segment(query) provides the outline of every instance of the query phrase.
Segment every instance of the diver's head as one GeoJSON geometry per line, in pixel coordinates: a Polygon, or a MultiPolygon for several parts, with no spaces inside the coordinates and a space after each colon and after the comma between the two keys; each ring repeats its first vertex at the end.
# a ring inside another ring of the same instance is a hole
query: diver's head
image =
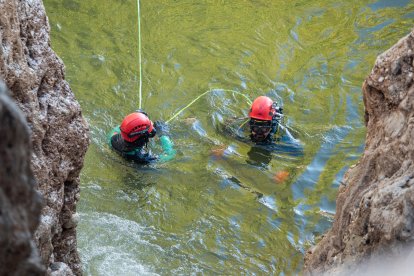
{"type": "Polygon", "coordinates": [[[277,126],[277,122],[275,121],[276,111],[276,104],[268,97],[264,96],[260,96],[254,100],[249,113],[250,122],[249,120],[250,130],[250,137],[253,142],[261,142],[266,140],[269,136],[274,134],[277,126]]]}
{"type": "Polygon", "coordinates": [[[271,133],[272,131],[272,126],[271,121],[264,121],[252,119],[251,118],[249,122],[250,128],[250,137],[253,142],[262,142],[266,140],[271,133]]]}
{"type": "Polygon", "coordinates": [[[152,122],[148,117],[146,113],[140,110],[137,111],[126,116],[123,120],[120,127],[121,133],[122,138],[126,141],[132,143],[144,139],[148,142],[148,138],[151,138],[155,136],[156,132],[152,122]]]}

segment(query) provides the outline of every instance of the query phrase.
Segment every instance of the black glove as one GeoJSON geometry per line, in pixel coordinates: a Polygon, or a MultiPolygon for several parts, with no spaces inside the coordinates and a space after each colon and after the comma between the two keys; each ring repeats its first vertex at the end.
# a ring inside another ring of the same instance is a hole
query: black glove
{"type": "Polygon", "coordinates": [[[283,115],[283,108],[281,107],[277,107],[275,108],[276,112],[274,116],[278,122],[279,121],[282,119],[283,115]]]}
{"type": "Polygon", "coordinates": [[[155,121],[154,126],[156,130],[156,131],[159,136],[168,135],[169,131],[169,127],[168,126],[165,122],[161,121],[155,121]]]}
{"type": "Polygon", "coordinates": [[[280,107],[279,106],[278,113],[283,114],[283,109],[284,108],[280,107]]]}

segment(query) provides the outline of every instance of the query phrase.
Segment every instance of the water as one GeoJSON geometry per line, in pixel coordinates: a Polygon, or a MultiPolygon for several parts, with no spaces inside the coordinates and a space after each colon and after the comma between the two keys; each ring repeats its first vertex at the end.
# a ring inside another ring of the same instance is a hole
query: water
{"type": "Polygon", "coordinates": [[[143,106],[152,119],[168,119],[201,93],[213,88],[230,89],[244,93],[251,99],[266,94],[283,103],[286,116],[285,122],[294,137],[300,140],[304,154],[294,155],[282,150],[271,153],[236,139],[223,130],[223,126],[230,118],[246,115],[249,107],[244,98],[218,89],[205,96],[171,123],[171,132],[178,154],[174,161],[150,167],[138,167],[123,161],[106,146],[106,135],[124,116],[138,107],[138,55],[136,2],[128,0],[60,0],[44,0],[52,29],[52,46],[65,63],[67,78],[91,127],[92,143],[88,151],[81,176],[82,188],[78,210],[82,218],[78,230],[78,244],[86,275],[294,274],[301,270],[304,253],[332,223],[338,186],[347,168],[356,162],[363,151],[365,135],[361,87],[363,80],[369,73],[377,56],[410,31],[414,12],[414,4],[409,0],[347,1],[314,0],[298,1],[142,1],[143,106]]]}

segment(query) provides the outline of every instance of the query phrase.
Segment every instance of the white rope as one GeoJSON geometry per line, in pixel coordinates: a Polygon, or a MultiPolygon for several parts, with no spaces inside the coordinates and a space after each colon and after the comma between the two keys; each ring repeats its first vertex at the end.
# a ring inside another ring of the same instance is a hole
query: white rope
{"type": "Polygon", "coordinates": [[[140,0],[137,0],[138,18],[138,45],[139,63],[139,109],[143,108],[142,107],[142,73],[141,54],[141,37],[140,18],[140,0]]]}

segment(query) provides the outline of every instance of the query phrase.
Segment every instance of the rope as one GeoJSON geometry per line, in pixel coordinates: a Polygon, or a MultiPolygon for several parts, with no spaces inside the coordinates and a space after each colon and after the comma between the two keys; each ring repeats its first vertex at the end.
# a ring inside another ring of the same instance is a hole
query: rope
{"type": "MultiPolygon", "coordinates": [[[[137,0],[138,30],[138,47],[139,69],[139,109],[142,109],[142,78],[143,80],[142,73],[142,59],[141,54],[142,50],[141,45],[141,27],[140,20],[141,22],[140,9],[140,0],[137,0]]],[[[211,89],[206,91],[200,95],[183,108],[180,110],[168,120],[165,122],[168,123],[175,118],[199,99],[205,95],[219,89],[211,89]]],[[[230,92],[241,95],[241,96],[245,97],[248,103],[251,104],[251,100],[245,95],[237,91],[232,90],[220,89],[222,91],[226,92],[230,92]]]]}
{"type": "Polygon", "coordinates": [[[139,63],[139,109],[143,108],[142,107],[142,73],[141,54],[141,30],[140,23],[141,19],[140,14],[140,0],[137,0],[138,18],[138,45],[139,63]]]}
{"type": "MultiPolygon", "coordinates": [[[[142,53],[141,46],[141,27],[140,20],[141,22],[140,9],[140,0],[137,0],[137,4],[138,26],[138,48],[139,70],[139,109],[143,108],[142,107],[142,66],[141,51],[142,53]]],[[[210,89],[201,94],[180,110],[169,119],[165,122],[168,123],[174,119],[192,105],[202,97],[207,94],[214,91],[218,90],[226,92],[231,92],[242,96],[246,99],[248,104],[251,105],[252,103],[249,97],[248,97],[242,93],[237,91],[225,89],[210,89]]],[[[239,128],[240,128],[248,121],[247,119],[239,128]]]]}
{"type": "Polygon", "coordinates": [[[201,94],[180,110],[169,119],[165,122],[168,123],[174,119],[180,114],[193,104],[202,97],[207,94],[214,91],[218,90],[226,92],[231,92],[242,96],[246,99],[248,104],[251,105],[252,102],[251,101],[247,96],[240,92],[232,90],[222,89],[210,89],[201,94]]]}

